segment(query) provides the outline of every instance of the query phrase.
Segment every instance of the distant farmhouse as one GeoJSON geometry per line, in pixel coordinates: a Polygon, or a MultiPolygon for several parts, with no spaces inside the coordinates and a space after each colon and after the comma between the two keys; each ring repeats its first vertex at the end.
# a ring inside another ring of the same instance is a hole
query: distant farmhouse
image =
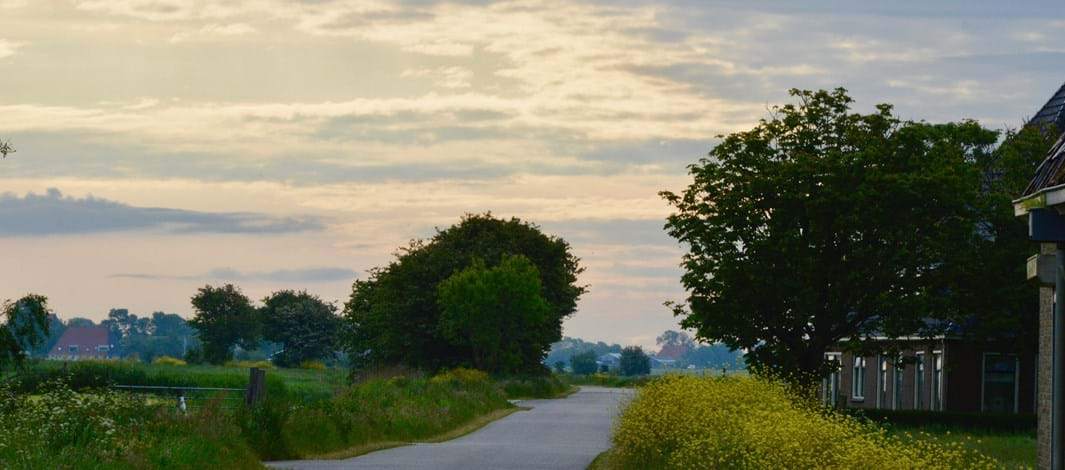
{"type": "Polygon", "coordinates": [[[101,326],[87,326],[83,327],[71,327],[67,329],[48,353],[47,358],[53,360],[69,360],[102,359],[111,357],[113,348],[109,341],[109,331],[107,327],[101,326]]]}

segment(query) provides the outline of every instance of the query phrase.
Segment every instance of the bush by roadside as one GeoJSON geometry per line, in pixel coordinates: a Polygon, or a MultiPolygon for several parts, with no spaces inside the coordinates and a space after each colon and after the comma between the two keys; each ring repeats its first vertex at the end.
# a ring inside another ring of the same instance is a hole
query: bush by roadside
{"type": "Polygon", "coordinates": [[[613,437],[615,448],[609,460],[615,468],[712,468],[721,466],[744,469],[777,468],[997,468],[995,460],[958,444],[919,439],[906,440],[891,435],[882,427],[827,410],[798,398],[783,385],[761,378],[746,376],[700,378],[670,374],[648,383],[622,413],[613,437]]]}

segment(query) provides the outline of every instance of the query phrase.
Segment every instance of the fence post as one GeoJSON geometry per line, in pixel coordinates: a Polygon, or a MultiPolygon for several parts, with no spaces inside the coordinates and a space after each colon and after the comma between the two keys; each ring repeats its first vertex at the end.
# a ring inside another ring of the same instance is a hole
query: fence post
{"type": "Polygon", "coordinates": [[[264,398],[265,388],[265,370],[255,367],[251,368],[250,367],[248,387],[246,397],[246,404],[251,405],[258,404],[264,398]]]}

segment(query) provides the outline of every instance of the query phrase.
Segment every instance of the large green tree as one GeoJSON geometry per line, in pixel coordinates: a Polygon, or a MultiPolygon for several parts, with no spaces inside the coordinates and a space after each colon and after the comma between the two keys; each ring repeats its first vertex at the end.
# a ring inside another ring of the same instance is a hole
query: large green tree
{"type": "Polygon", "coordinates": [[[33,349],[47,339],[49,335],[49,317],[46,297],[34,294],[29,294],[16,301],[3,301],[1,313],[3,322],[0,326],[0,371],[12,365],[19,366],[33,349]]]}
{"type": "Polygon", "coordinates": [[[541,294],[541,284],[538,269],[528,258],[520,255],[504,256],[497,266],[489,268],[478,260],[470,267],[456,273],[439,284],[438,291],[441,312],[439,328],[443,336],[453,345],[471,351],[470,365],[478,369],[496,373],[514,373],[527,370],[529,364],[535,364],[542,360],[550,344],[553,325],[549,320],[551,308],[541,294]]]}
{"type": "Polygon", "coordinates": [[[851,112],[852,100],[842,88],[832,91],[791,91],[798,102],[778,107],[751,130],[727,135],[705,158],[689,168],[693,182],[681,193],[661,193],[675,209],[665,228],[686,247],[682,283],[689,293],[686,303],[674,306],[685,328],[696,330],[697,338],[746,350],[748,363],[807,381],[825,371],[824,352],[833,344],[848,338],[857,349],[869,345],[871,336],[931,335],[929,318],[961,319],[958,284],[967,277],[960,261],[972,256],[969,250],[988,235],[980,229],[987,175],[979,165],[993,151],[997,134],[970,121],[941,125],[899,120],[888,105],[881,104],[870,114],[851,112]]]}
{"type": "Polygon", "coordinates": [[[274,360],[277,364],[285,367],[296,366],[305,361],[328,359],[333,358],[342,325],[336,306],[304,291],[283,290],[275,292],[263,300],[264,305],[261,309],[264,339],[281,345],[282,351],[277,354],[274,360]]]}
{"type": "Polygon", "coordinates": [[[257,344],[260,336],[261,326],[257,312],[248,299],[239,289],[231,284],[227,284],[221,287],[206,286],[200,289],[191,301],[196,315],[187,323],[198,331],[204,359],[212,363],[221,363],[231,358],[234,346],[239,346],[245,349],[253,349],[257,344]]]}
{"type": "Polygon", "coordinates": [[[349,327],[344,341],[354,364],[397,363],[433,369],[471,363],[473,354],[470,344],[457,344],[446,336],[440,326],[442,311],[438,298],[438,285],[447,278],[481,260],[487,268],[495,267],[508,255],[522,255],[534,264],[539,274],[542,296],[550,307],[544,327],[536,330],[544,336],[535,340],[545,348],[539,358],[529,357],[523,367],[529,371],[543,369],[541,362],[549,344],[560,339],[562,320],[574,312],[578,298],[585,292],[585,287],[577,284],[577,276],[582,270],[566,241],[543,233],[537,226],[517,219],[503,220],[484,214],[465,216],[460,223],[438,232],[429,240],[415,241],[401,250],[389,265],[372,270],[369,278],[355,282],[350,300],[345,304],[345,317],[349,327]]]}

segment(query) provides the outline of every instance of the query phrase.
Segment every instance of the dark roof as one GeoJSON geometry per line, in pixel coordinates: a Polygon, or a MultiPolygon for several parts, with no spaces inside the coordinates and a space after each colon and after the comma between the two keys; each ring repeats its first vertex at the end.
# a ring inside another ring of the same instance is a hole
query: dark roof
{"type": "Polygon", "coordinates": [[[1037,169],[1035,175],[1024,192],[1023,196],[1028,196],[1036,193],[1044,189],[1065,183],[1065,146],[1063,142],[1065,135],[1060,133],[1065,130],[1065,85],[1064,83],[1039,111],[1028,121],[1027,125],[1045,126],[1053,125],[1059,133],[1059,137],[1045,159],[1037,169]]]}
{"type": "Polygon", "coordinates": [[[1036,125],[1055,124],[1059,130],[1065,129],[1065,83],[1032,118],[1028,121],[1028,125],[1036,125]]]}

